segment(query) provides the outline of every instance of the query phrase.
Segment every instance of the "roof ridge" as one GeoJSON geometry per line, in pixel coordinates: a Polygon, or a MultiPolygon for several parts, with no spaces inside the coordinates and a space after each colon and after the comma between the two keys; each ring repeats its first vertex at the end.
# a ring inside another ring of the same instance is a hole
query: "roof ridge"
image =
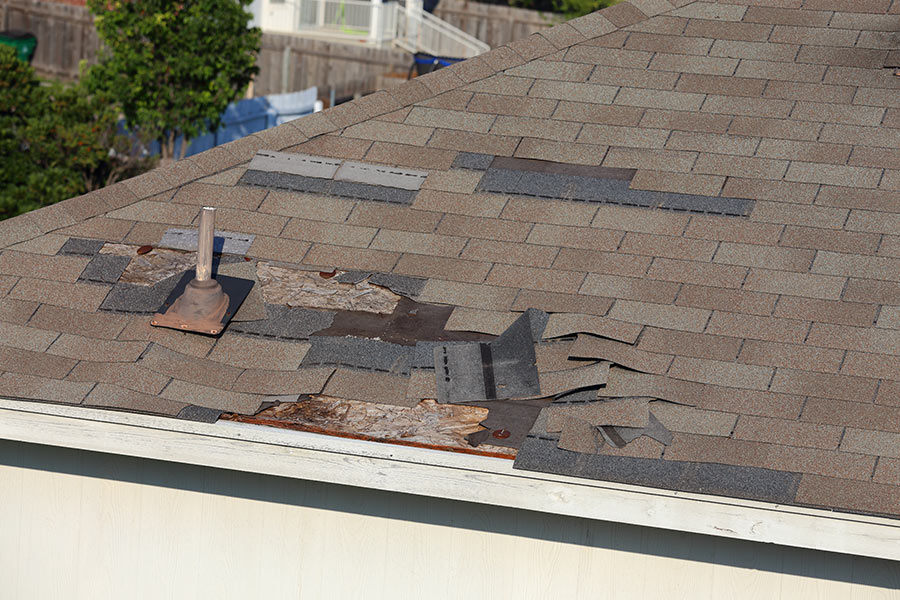
{"type": "Polygon", "coordinates": [[[698,0],[626,0],[587,15],[569,20],[450,66],[410,80],[390,90],[381,90],[343,104],[238,139],[123,181],[0,222],[0,249],[41,236],[49,232],[129,205],[236,166],[249,160],[260,149],[281,150],[418,103],[570,47],[576,44],[610,34],[650,18],[691,4],[698,0]]]}

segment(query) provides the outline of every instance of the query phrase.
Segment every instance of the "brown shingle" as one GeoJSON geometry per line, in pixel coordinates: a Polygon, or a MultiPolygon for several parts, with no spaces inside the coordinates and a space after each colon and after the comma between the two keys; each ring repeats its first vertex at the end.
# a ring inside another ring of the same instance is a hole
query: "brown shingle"
{"type": "MultiPolygon", "coordinates": [[[[205,386],[211,386],[223,390],[229,389],[240,373],[242,369],[212,361],[195,358],[181,353],[166,349],[154,343],[137,364],[149,370],[166,375],[175,379],[194,383],[205,386]]],[[[185,399],[181,401],[191,401],[185,399]]]]}
{"type": "Polygon", "coordinates": [[[49,355],[39,351],[33,351],[5,346],[0,346],[0,371],[4,371],[29,375],[34,375],[56,379],[62,379],[70,372],[77,361],[69,358],[49,355]]]}
{"type": "Polygon", "coordinates": [[[778,368],[771,386],[772,391],[841,400],[851,400],[857,402],[871,402],[875,393],[877,380],[863,377],[853,377],[845,375],[833,375],[782,368],[778,368]]]}
{"type": "Polygon", "coordinates": [[[442,170],[449,169],[457,153],[451,151],[385,142],[374,142],[365,155],[366,161],[422,169],[437,169],[442,170]]]}
{"type": "Polygon", "coordinates": [[[471,239],[460,256],[465,259],[508,264],[539,267],[550,267],[559,250],[555,247],[488,240],[471,239]]]}
{"type": "Polygon", "coordinates": [[[236,335],[226,334],[217,341],[208,358],[213,361],[243,368],[279,370],[296,370],[309,348],[308,343],[286,342],[236,335]]]}
{"type": "Polygon", "coordinates": [[[234,412],[242,414],[254,414],[258,411],[264,397],[259,395],[254,395],[229,391],[214,387],[205,386],[174,379],[163,391],[160,395],[164,398],[178,402],[197,405],[227,412],[234,412]]]}
{"type": "Polygon", "coordinates": [[[879,307],[875,304],[857,303],[853,302],[820,300],[790,296],[782,296],[779,300],[774,313],[778,317],[794,319],[813,320],[821,322],[866,327],[870,327],[874,322],[879,307]]]}
{"type": "Polygon", "coordinates": [[[764,246],[752,244],[743,244],[724,242],[718,246],[715,256],[714,262],[737,265],[761,267],[766,267],[775,269],[802,272],[806,272],[812,264],[815,252],[811,250],[799,250],[764,246]]]}
{"type": "Polygon", "coordinates": [[[863,402],[844,401],[820,398],[808,398],[803,409],[801,420],[813,423],[819,423],[864,429],[888,431],[900,433],[900,408],[891,406],[884,406],[863,402]]]}
{"type": "Polygon", "coordinates": [[[863,455],[812,448],[804,448],[707,436],[698,436],[690,434],[676,434],[672,444],[667,447],[665,458],[670,460],[709,461],[711,456],[721,463],[832,476],[847,479],[866,480],[870,477],[874,464],[874,457],[867,457],[863,455]]]}
{"type": "MultiPolygon", "coordinates": [[[[98,382],[115,385],[144,394],[156,395],[160,393],[170,380],[170,377],[133,364],[119,364],[107,362],[81,360],[66,378],[73,381],[98,382]]],[[[92,358],[103,358],[101,354],[92,358]]]]}
{"type": "MultiPolygon", "coordinates": [[[[643,117],[640,121],[641,127],[648,127],[663,128],[675,130],[715,133],[725,133],[728,129],[732,119],[730,116],[654,109],[648,109],[643,112],[643,117]]],[[[637,110],[627,107],[615,107],[620,109],[637,110]]]]}
{"type": "MultiPolygon", "coordinates": [[[[770,315],[775,305],[777,295],[759,293],[742,290],[734,290],[698,285],[683,285],[675,302],[678,305],[712,309],[716,311],[725,311],[731,313],[744,313],[748,315],[770,315]]],[[[808,323],[804,328],[804,335],[808,327],[808,323]]]]}
{"type": "Polygon", "coordinates": [[[370,140],[340,137],[333,135],[323,135],[289,148],[289,151],[306,154],[356,160],[362,159],[372,144],[370,140]]]}
{"type": "Polygon", "coordinates": [[[321,393],[328,379],[334,372],[334,368],[302,368],[292,371],[284,371],[248,369],[241,373],[233,387],[233,391],[279,395],[312,394],[321,393]]]}
{"type": "Polygon", "coordinates": [[[693,171],[700,173],[719,175],[728,175],[737,172],[746,177],[761,179],[779,179],[783,177],[788,167],[788,161],[753,157],[745,157],[729,155],[701,153],[698,157],[693,167],[693,171]]]}
{"type": "Polygon", "coordinates": [[[403,254],[394,268],[395,273],[411,276],[429,278],[434,277],[451,281],[459,281],[473,283],[480,283],[484,281],[492,265],[489,263],[451,258],[446,258],[416,254],[403,254]]]}
{"type": "Polygon", "coordinates": [[[354,207],[354,202],[340,198],[333,198],[304,194],[275,191],[271,191],[260,207],[261,212],[299,218],[340,223],[344,221],[354,207]]]}
{"type": "Polygon", "coordinates": [[[442,217],[440,213],[401,207],[361,202],[355,206],[347,220],[349,224],[379,228],[387,226],[394,230],[413,231],[432,233],[442,217]]]}
{"type": "Polygon", "coordinates": [[[597,212],[597,207],[588,203],[564,202],[548,202],[548,200],[517,197],[511,197],[506,204],[500,216],[505,219],[538,223],[578,226],[583,225],[591,220],[597,212]]]}
{"type": "Polygon", "coordinates": [[[558,312],[581,313],[595,315],[605,315],[614,301],[612,299],[593,296],[587,296],[580,294],[568,294],[522,289],[517,294],[511,309],[517,311],[524,311],[530,308],[537,308],[549,312],[558,312]]]}
{"type": "Polygon", "coordinates": [[[790,343],[802,343],[805,339],[811,323],[805,321],[735,313],[715,311],[712,315],[706,330],[707,333],[752,339],[790,343]]]}
{"type": "Polygon", "coordinates": [[[576,271],[568,271],[557,269],[547,269],[499,264],[495,264],[488,275],[486,283],[502,287],[521,288],[568,293],[574,293],[578,291],[585,277],[585,273],[576,271]]]}
{"type": "Polygon", "coordinates": [[[0,298],[0,322],[11,323],[19,325],[23,325],[28,322],[39,306],[39,302],[11,299],[13,298],[0,298]]]}
{"type": "Polygon", "coordinates": [[[787,226],[780,241],[782,246],[827,250],[838,252],[852,252],[858,254],[873,254],[878,247],[880,236],[874,233],[862,233],[831,230],[797,226],[787,226]]]}
{"type": "Polygon", "coordinates": [[[672,360],[672,356],[668,355],[647,352],[635,349],[633,345],[593,336],[579,335],[575,343],[570,350],[570,357],[608,360],[618,365],[646,373],[661,374],[666,371],[672,360]]]}
{"type": "Polygon", "coordinates": [[[900,514],[900,488],[892,486],[868,482],[860,482],[856,481],[850,486],[845,479],[838,477],[828,477],[812,475],[804,475],[798,488],[796,499],[797,503],[834,508],[840,508],[895,515],[900,514]]]}
{"type": "Polygon", "coordinates": [[[844,354],[843,350],[835,349],[818,348],[814,347],[754,340],[747,340],[742,348],[738,361],[743,363],[800,369],[815,371],[836,373],[841,366],[844,354]]]}
{"type": "Polygon", "coordinates": [[[793,446],[829,449],[837,449],[843,431],[842,427],[824,425],[742,415],[738,421],[734,434],[734,439],[740,439],[793,446]]]}
{"type": "Polygon", "coordinates": [[[640,339],[637,347],[642,350],[667,354],[677,354],[691,357],[717,360],[730,361],[736,358],[741,347],[742,340],[738,338],[718,336],[650,327],[646,327],[640,339]]]}
{"type": "Polygon", "coordinates": [[[415,399],[407,399],[406,390],[409,384],[409,378],[383,373],[374,373],[344,369],[337,369],[325,387],[324,395],[342,398],[402,406],[413,406],[419,402],[415,399]]]}
{"type": "MultiPolygon", "coordinates": [[[[526,226],[526,231],[530,229],[527,239],[527,244],[537,244],[551,246],[558,246],[605,251],[615,251],[625,234],[621,231],[584,227],[572,227],[543,224],[534,224],[533,228],[526,226]]],[[[447,219],[446,217],[441,225],[442,228],[447,219]]],[[[524,226],[524,223],[516,223],[524,226]]]]}
{"type": "Polygon", "coordinates": [[[740,266],[725,265],[693,261],[686,261],[662,258],[655,258],[647,274],[650,278],[670,281],[728,288],[739,288],[747,275],[747,268],[740,266]]]}
{"type": "Polygon", "coordinates": [[[412,204],[414,210],[442,212],[480,217],[498,217],[507,203],[507,196],[488,194],[460,194],[435,190],[421,190],[412,204]]]}
{"type": "Polygon", "coordinates": [[[692,239],[687,239],[683,237],[663,236],[632,232],[627,232],[619,247],[619,251],[627,253],[688,260],[709,261],[716,251],[717,244],[711,241],[692,239]]]}
{"type": "MultiPolygon", "coordinates": [[[[751,116],[735,116],[729,128],[729,132],[738,135],[760,136],[768,138],[816,141],[823,125],[819,123],[794,121],[787,118],[777,118],[751,116]]],[[[842,140],[832,140],[838,142],[842,140]]]]}
{"type": "MultiPolygon", "coordinates": [[[[600,228],[664,235],[682,235],[690,219],[687,215],[652,211],[640,209],[611,206],[600,206],[591,225],[600,228]]],[[[576,226],[582,223],[572,223],[576,226]]]]}
{"type": "Polygon", "coordinates": [[[482,153],[505,156],[512,156],[520,139],[516,137],[502,136],[491,134],[484,134],[445,129],[436,129],[428,143],[428,147],[452,150],[482,153]]]}
{"type": "MultiPolygon", "coordinates": [[[[294,218],[287,225],[281,235],[285,237],[315,242],[319,242],[358,247],[367,247],[376,235],[377,229],[370,227],[362,227],[353,225],[326,223],[319,221],[310,221],[294,218]]],[[[293,262],[299,262],[303,254],[295,251],[287,256],[294,256],[293,262]]],[[[276,242],[287,241],[277,238],[271,238],[276,242]]]]}
{"type": "MultiPolygon", "coordinates": [[[[651,71],[644,69],[632,69],[609,66],[603,66],[595,69],[588,80],[589,83],[610,86],[673,90],[679,78],[676,72],[651,71]]],[[[681,91],[694,91],[687,89],[681,91]]]]}
{"type": "Polygon", "coordinates": [[[551,140],[530,138],[526,137],[521,142],[513,155],[522,158],[528,158],[584,165],[599,165],[603,163],[608,147],[582,143],[575,144],[566,142],[559,142],[551,140]]]}
{"type": "Polygon", "coordinates": [[[624,299],[639,300],[660,303],[672,303],[680,287],[675,283],[652,281],[641,278],[589,273],[578,293],[624,299]]]}
{"type": "Polygon", "coordinates": [[[643,169],[650,169],[662,171],[681,172],[689,172],[696,161],[698,153],[671,150],[618,148],[610,148],[603,162],[604,167],[619,167],[643,169]]]}
{"type": "Polygon", "coordinates": [[[728,242],[745,242],[751,244],[776,244],[781,234],[783,226],[775,224],[761,223],[754,223],[736,219],[708,216],[693,215],[684,234],[686,238],[698,238],[728,242]]]}
{"type": "Polygon", "coordinates": [[[37,310],[31,318],[29,325],[36,328],[85,336],[89,338],[115,339],[125,326],[127,322],[126,318],[120,315],[106,313],[100,314],[69,309],[43,303],[37,310]]]}
{"type": "Polygon", "coordinates": [[[386,272],[391,271],[400,255],[399,253],[367,249],[354,248],[314,243],[304,258],[304,264],[327,268],[338,268],[350,270],[368,270],[386,272]]]}
{"type": "Polygon", "coordinates": [[[616,253],[599,252],[589,250],[562,248],[554,262],[553,267],[566,270],[587,271],[591,273],[601,273],[631,277],[640,277],[644,275],[652,259],[649,257],[616,253]]]}
{"type": "Polygon", "coordinates": [[[15,398],[24,398],[62,403],[76,404],[82,401],[94,385],[93,383],[68,381],[14,373],[4,373],[0,378],[0,396],[15,398]]]}
{"type": "Polygon", "coordinates": [[[262,259],[281,261],[300,262],[303,258],[310,246],[309,242],[263,236],[257,236],[254,240],[246,255],[262,259]]]}
{"type": "Polygon", "coordinates": [[[419,297],[419,301],[464,306],[489,310],[508,310],[518,290],[513,288],[445,281],[437,279],[429,279],[419,297]]]}
{"type": "Polygon", "coordinates": [[[21,300],[30,300],[47,304],[72,308],[78,310],[92,312],[96,310],[105,298],[109,290],[109,286],[75,283],[68,283],[27,278],[22,278],[10,292],[9,297],[21,300]]]}
{"type": "Polygon", "coordinates": [[[0,256],[0,274],[68,282],[75,282],[90,259],[85,257],[77,256],[50,256],[6,250],[0,256]]]}

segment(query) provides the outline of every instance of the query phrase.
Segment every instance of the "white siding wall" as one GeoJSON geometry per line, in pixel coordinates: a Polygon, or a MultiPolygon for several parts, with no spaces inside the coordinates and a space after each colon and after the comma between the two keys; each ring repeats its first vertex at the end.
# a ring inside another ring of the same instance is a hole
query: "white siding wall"
{"type": "Polygon", "coordinates": [[[484,598],[545,599],[605,598],[638,599],[839,599],[900,598],[900,563],[587,520],[458,502],[4,441],[0,440],[0,599],[256,599],[484,598]]]}

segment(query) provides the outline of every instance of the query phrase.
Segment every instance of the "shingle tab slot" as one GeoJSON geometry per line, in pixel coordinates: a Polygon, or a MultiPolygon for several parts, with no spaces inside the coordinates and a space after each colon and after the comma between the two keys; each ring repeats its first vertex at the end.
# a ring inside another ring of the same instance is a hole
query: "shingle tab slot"
{"type": "Polygon", "coordinates": [[[328,179],[332,178],[335,174],[342,161],[335,159],[299,154],[259,150],[250,162],[249,170],[272,172],[278,172],[310,177],[328,179]]]}
{"type": "Polygon", "coordinates": [[[412,190],[419,190],[427,176],[427,172],[347,161],[334,174],[334,179],[353,182],[412,190]]]}

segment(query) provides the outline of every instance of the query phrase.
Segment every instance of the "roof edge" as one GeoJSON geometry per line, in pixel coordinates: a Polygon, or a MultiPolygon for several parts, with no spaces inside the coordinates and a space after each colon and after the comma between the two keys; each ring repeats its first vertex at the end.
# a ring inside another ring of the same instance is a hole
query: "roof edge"
{"type": "Polygon", "coordinates": [[[509,460],[387,444],[228,422],[205,424],[145,415],[0,399],[0,439],[233,470],[507,507],[576,517],[891,560],[900,560],[900,521],[890,519],[688,493],[532,472],[514,471],[509,460]]]}
{"type": "Polygon", "coordinates": [[[505,70],[568,48],[572,45],[609,34],[654,16],[683,7],[697,0],[626,0],[596,12],[564,22],[453,65],[413,79],[388,90],[381,90],[343,104],[244,137],[101,189],[14,217],[0,221],[0,249],[35,238],[50,232],[163,193],[246,162],[260,149],[280,151],[312,139],[403,108],[475,82],[505,70]]]}

